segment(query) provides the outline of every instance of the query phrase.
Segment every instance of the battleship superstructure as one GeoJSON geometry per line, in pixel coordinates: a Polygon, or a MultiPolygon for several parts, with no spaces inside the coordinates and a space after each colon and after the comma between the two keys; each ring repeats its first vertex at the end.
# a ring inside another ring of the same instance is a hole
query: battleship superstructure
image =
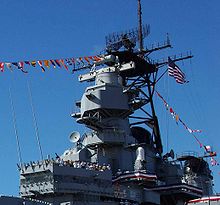
{"type": "MultiPolygon", "coordinates": [[[[157,81],[158,68],[168,62],[154,63],[147,56],[154,51],[170,47],[169,39],[163,45],[150,49],[144,49],[141,40],[145,36],[149,34],[149,26],[144,26],[140,24],[138,32],[132,32],[107,39],[107,54],[100,56],[88,72],[79,76],[79,82],[95,82],[92,86],[87,87],[80,100],[75,103],[79,111],[71,115],[76,121],[88,127],[90,131],[80,136],[79,132],[74,132],[70,135],[70,139],[74,144],[73,148],[66,150],[62,155],[36,162],[32,162],[19,165],[20,173],[20,198],[14,198],[0,197],[0,204],[42,204],[65,205],[77,204],[100,205],[109,204],[113,205],[120,204],[130,204],[181,205],[190,201],[190,204],[205,202],[206,200],[195,201],[199,198],[212,195],[212,176],[208,164],[202,157],[198,157],[195,153],[184,153],[175,158],[173,149],[168,153],[163,154],[163,148],[158,121],[154,107],[153,98],[157,81]],[[140,42],[139,50],[135,51],[134,37],[140,42]]],[[[192,56],[187,56],[174,59],[174,61],[186,59],[192,56]]]]}
{"type": "MultiPolygon", "coordinates": [[[[174,160],[174,156],[173,151],[162,156],[162,145],[156,116],[150,117],[143,123],[148,125],[152,131],[140,126],[141,121],[135,122],[132,126],[128,118],[134,111],[148,104],[153,107],[153,103],[151,99],[143,93],[141,89],[134,89],[132,84],[137,84],[133,81],[128,86],[126,76],[140,78],[144,78],[140,81],[144,84],[149,81],[149,76],[156,71],[156,67],[145,60],[130,52],[121,53],[124,63],[120,65],[120,58],[117,52],[103,58],[103,61],[107,61],[111,66],[104,67],[79,76],[79,81],[95,81],[94,85],[86,88],[81,100],[76,103],[81,112],[71,114],[79,122],[91,128],[91,132],[86,133],[80,138],[78,132],[73,132],[70,137],[71,141],[76,143],[75,147],[66,151],[55,159],[49,159],[35,163],[22,165],[20,172],[20,195],[24,198],[33,198],[53,204],[160,204],[183,204],[188,201],[206,195],[212,195],[212,177],[207,162],[191,153],[186,153],[174,160]],[[140,59],[145,63],[143,67],[136,67],[140,59]],[[131,61],[129,54],[133,57],[131,61]],[[128,61],[125,56],[129,56],[128,61]]],[[[151,93],[151,86],[148,87],[151,93]]]]}

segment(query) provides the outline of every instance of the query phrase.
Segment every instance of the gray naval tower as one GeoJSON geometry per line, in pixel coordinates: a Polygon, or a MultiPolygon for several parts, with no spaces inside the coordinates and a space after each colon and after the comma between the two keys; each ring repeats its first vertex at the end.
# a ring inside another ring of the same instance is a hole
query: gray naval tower
{"type": "MultiPolygon", "coordinates": [[[[175,158],[173,150],[168,153],[163,154],[163,149],[158,121],[155,111],[153,100],[156,84],[163,74],[158,77],[158,72],[161,66],[166,65],[167,61],[154,63],[149,57],[152,52],[171,47],[169,38],[165,43],[149,49],[143,49],[143,38],[149,34],[151,28],[147,25],[142,27],[141,18],[141,4],[138,0],[139,27],[128,32],[109,35],[106,39],[107,53],[95,60],[93,65],[78,68],[74,70],[86,70],[90,71],[79,76],[79,82],[93,82],[92,86],[87,87],[80,101],[75,102],[80,111],[72,114],[78,123],[84,124],[91,131],[84,133],[81,138],[79,132],[74,132],[70,135],[70,139],[74,144],[73,148],[66,150],[61,156],[57,155],[55,159],[49,158],[41,161],[28,163],[19,165],[20,177],[20,198],[0,196],[0,204],[18,205],[22,204],[33,205],[47,204],[56,205],[131,205],[145,204],[156,205],[182,205],[190,201],[191,204],[206,203],[213,193],[212,188],[212,176],[207,162],[193,153],[186,153],[175,158]],[[140,49],[135,49],[137,41],[140,49]],[[209,198],[205,200],[204,196],[208,196],[209,198]]],[[[173,59],[174,62],[192,57],[191,55],[173,59]]]]}

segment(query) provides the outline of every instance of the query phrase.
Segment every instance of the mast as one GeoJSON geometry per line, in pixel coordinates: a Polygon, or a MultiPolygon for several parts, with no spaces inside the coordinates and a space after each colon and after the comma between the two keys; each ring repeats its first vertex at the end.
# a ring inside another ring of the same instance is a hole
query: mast
{"type": "MultiPolygon", "coordinates": [[[[153,92],[151,87],[153,83],[151,82],[150,77],[152,75],[146,75],[147,89],[148,87],[149,101],[150,105],[152,114],[152,119],[154,123],[153,130],[154,135],[155,139],[156,148],[159,155],[161,156],[162,152],[163,152],[163,148],[161,140],[160,131],[159,125],[155,110],[153,100],[153,92]]],[[[141,0],[138,0],[138,30],[139,48],[140,52],[142,57],[144,57],[143,51],[144,51],[143,39],[142,22],[142,15],[141,4],[141,0]]]]}
{"type": "Polygon", "coordinates": [[[143,51],[143,40],[142,25],[142,17],[141,4],[141,0],[138,0],[138,31],[139,45],[140,52],[143,51]]]}

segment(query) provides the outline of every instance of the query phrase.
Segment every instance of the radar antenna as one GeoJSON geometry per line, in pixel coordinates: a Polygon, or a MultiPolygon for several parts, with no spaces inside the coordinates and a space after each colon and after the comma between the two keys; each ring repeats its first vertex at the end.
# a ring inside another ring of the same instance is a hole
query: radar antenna
{"type": "Polygon", "coordinates": [[[147,25],[147,24],[143,26],[141,24],[141,39],[139,35],[140,31],[139,32],[140,28],[135,28],[124,32],[114,33],[110,34],[105,37],[106,41],[106,49],[108,52],[117,51],[122,47],[124,46],[127,49],[131,51],[136,45],[136,42],[139,41],[139,42],[142,41],[141,45],[142,43],[143,45],[143,38],[147,37],[150,33],[150,25],[147,25]]]}

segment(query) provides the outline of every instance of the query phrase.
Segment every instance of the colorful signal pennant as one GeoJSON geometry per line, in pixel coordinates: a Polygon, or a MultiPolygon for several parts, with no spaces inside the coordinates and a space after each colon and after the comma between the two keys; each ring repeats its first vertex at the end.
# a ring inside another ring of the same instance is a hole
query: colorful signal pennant
{"type": "Polygon", "coordinates": [[[161,95],[159,92],[155,90],[155,91],[157,95],[163,102],[167,110],[169,110],[169,111],[171,115],[176,121],[177,125],[179,121],[180,123],[181,121],[181,123],[187,131],[191,134],[192,134],[195,139],[199,144],[200,148],[204,146],[203,145],[193,133],[200,133],[203,131],[196,129],[192,129],[187,126],[181,119],[177,113],[176,115],[176,113],[173,109],[173,108],[169,106],[169,105],[166,101],[161,95]]]}
{"type": "Polygon", "coordinates": [[[84,56],[86,57],[70,58],[58,59],[38,60],[28,60],[16,62],[0,62],[0,72],[4,72],[5,65],[10,71],[13,71],[13,66],[18,69],[25,73],[27,73],[28,72],[24,69],[24,65],[26,65],[34,67],[38,66],[41,67],[43,73],[44,71],[45,73],[45,68],[50,68],[50,66],[53,66],[53,68],[60,67],[60,68],[64,67],[67,70],[69,70],[69,66],[73,66],[73,70],[74,69],[77,67],[92,67],[92,65],[96,62],[101,60],[102,59],[98,56],[84,56]]]}
{"type": "Polygon", "coordinates": [[[188,127],[174,111],[172,107],[170,107],[166,101],[161,95],[158,91],[155,90],[155,91],[157,95],[163,102],[166,108],[167,111],[168,109],[170,113],[173,118],[175,119],[177,123],[180,122],[185,128],[194,138],[197,142],[199,144],[200,148],[204,148],[205,152],[209,158],[210,156],[211,158],[211,162],[210,162],[212,166],[220,165],[219,164],[214,157],[217,156],[217,153],[212,151],[211,146],[209,145],[203,145],[202,143],[197,137],[194,133],[200,133],[203,131],[196,129],[192,129],[188,127]]]}
{"type": "Polygon", "coordinates": [[[0,71],[3,72],[4,72],[4,63],[2,62],[0,62],[0,71]]]}

